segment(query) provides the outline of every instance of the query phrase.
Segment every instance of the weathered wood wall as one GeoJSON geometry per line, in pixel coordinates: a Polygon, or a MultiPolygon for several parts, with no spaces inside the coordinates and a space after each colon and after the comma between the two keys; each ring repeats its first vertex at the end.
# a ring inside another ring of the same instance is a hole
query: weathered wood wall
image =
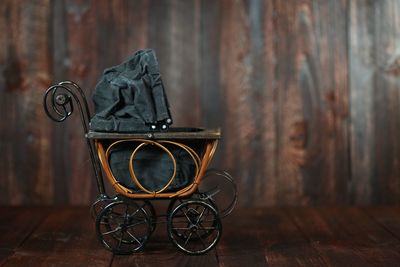
{"type": "Polygon", "coordinates": [[[400,2],[396,0],[341,0],[241,1],[237,0],[157,1],[146,0],[130,1],[102,1],[47,0],[25,1],[3,0],[0,6],[0,204],[79,204],[92,202],[96,191],[88,154],[83,140],[78,115],[61,126],[49,121],[42,109],[42,93],[52,83],[67,79],[76,80],[90,95],[103,69],[121,62],[138,48],[153,47],[157,53],[176,125],[189,126],[222,127],[224,137],[213,165],[229,170],[237,179],[241,206],[400,203],[400,2]]]}

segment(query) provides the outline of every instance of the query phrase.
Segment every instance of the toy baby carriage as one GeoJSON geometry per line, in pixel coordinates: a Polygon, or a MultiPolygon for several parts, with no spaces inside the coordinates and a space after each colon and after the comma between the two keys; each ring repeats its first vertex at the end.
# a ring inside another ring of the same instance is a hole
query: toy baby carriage
{"type": "Polygon", "coordinates": [[[131,254],[142,249],[159,223],[167,223],[167,232],[171,242],[180,250],[191,255],[203,254],[212,249],[220,239],[222,231],[221,219],[231,213],[237,201],[236,187],[231,176],[226,171],[206,170],[216,150],[220,134],[219,130],[209,130],[197,128],[169,128],[172,123],[167,100],[161,80],[156,59],[153,50],[143,50],[136,53],[133,57],[123,64],[105,71],[102,79],[96,87],[94,98],[96,111],[96,115],[91,118],[84,92],[75,82],[64,81],[50,87],[46,92],[44,98],[44,107],[47,115],[54,121],[61,122],[67,119],[74,111],[74,101],[78,107],[96,179],[99,195],[90,210],[95,220],[96,232],[99,241],[109,250],[116,254],[131,254]],[[165,215],[157,215],[152,202],[155,200],[168,200],[169,204],[165,215]],[[107,194],[104,183],[103,176],[117,193],[114,197],[107,194]]]}

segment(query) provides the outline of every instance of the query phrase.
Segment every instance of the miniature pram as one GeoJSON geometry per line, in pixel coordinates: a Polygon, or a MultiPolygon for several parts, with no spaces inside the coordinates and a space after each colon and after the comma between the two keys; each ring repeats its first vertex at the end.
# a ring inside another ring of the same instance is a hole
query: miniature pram
{"type": "Polygon", "coordinates": [[[90,210],[95,220],[97,238],[104,246],[115,254],[131,254],[142,249],[159,223],[167,223],[167,232],[171,242],[180,250],[188,254],[195,255],[205,253],[214,247],[220,239],[222,231],[221,219],[231,213],[237,201],[236,186],[231,176],[225,171],[207,170],[220,138],[220,129],[208,130],[197,128],[170,128],[163,125],[157,131],[123,132],[102,132],[89,130],[90,113],[84,92],[75,82],[65,81],[52,86],[46,91],[43,104],[47,115],[54,121],[61,122],[67,119],[74,111],[74,101],[78,106],[85,136],[95,174],[99,195],[90,210]],[[157,215],[151,200],[166,200],[170,202],[165,215],[157,215]],[[104,184],[103,174],[117,194],[107,194],[104,184]]]}

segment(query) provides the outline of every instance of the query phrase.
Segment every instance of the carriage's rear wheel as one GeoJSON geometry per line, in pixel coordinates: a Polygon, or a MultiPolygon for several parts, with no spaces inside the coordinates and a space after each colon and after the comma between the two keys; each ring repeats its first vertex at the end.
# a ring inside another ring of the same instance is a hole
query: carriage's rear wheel
{"type": "MultiPolygon", "coordinates": [[[[188,200],[189,199],[176,198],[172,200],[171,201],[167,210],[167,219],[168,221],[168,217],[176,207],[188,200]]],[[[193,200],[204,201],[208,203],[210,205],[217,211],[218,211],[218,209],[215,205],[211,199],[201,199],[198,194],[196,194],[190,199],[193,200]]],[[[187,233],[183,231],[179,231],[172,229],[172,230],[176,236],[182,239],[188,238],[187,237],[187,233]]],[[[200,233],[199,233],[201,237],[205,237],[213,231],[204,231],[200,233]]],[[[199,238],[195,235],[190,238],[193,239],[199,238]]],[[[189,226],[191,222],[187,222],[187,226],[189,226]]]]}
{"type": "MultiPolygon", "coordinates": [[[[218,212],[221,219],[227,216],[232,212],[236,205],[237,201],[237,190],[236,185],[232,177],[228,172],[220,170],[211,169],[206,171],[205,175],[203,177],[201,182],[192,197],[206,202],[215,208],[218,212]]],[[[171,201],[168,207],[168,214],[184,200],[177,198],[171,201]]]]}
{"type": "Polygon", "coordinates": [[[202,200],[187,200],[184,201],[173,209],[168,218],[168,234],[171,241],[176,247],[187,254],[196,255],[205,253],[212,249],[217,243],[221,235],[222,227],[220,219],[217,211],[213,206],[202,200]]]}
{"type": "Polygon", "coordinates": [[[140,206],[134,203],[129,203],[122,201],[117,201],[106,206],[99,214],[96,219],[96,233],[99,240],[106,248],[116,254],[131,254],[143,248],[151,233],[151,220],[145,210],[140,206]]]}
{"type": "Polygon", "coordinates": [[[213,204],[218,210],[221,218],[228,216],[233,210],[236,205],[237,201],[237,190],[236,185],[232,177],[228,172],[214,169],[209,169],[211,170],[207,170],[202,180],[197,189],[196,195],[201,199],[213,204]]]}

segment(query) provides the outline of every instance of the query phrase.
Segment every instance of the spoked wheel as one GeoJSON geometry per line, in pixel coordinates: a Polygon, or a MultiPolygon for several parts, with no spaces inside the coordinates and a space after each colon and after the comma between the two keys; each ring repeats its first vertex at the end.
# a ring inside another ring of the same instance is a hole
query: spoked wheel
{"type": "Polygon", "coordinates": [[[91,216],[93,220],[96,220],[97,217],[105,207],[115,200],[115,198],[109,198],[106,196],[99,196],[96,200],[91,206],[90,211],[91,216]]]}
{"type": "Polygon", "coordinates": [[[131,254],[138,251],[143,248],[151,233],[151,220],[144,209],[135,203],[127,203],[123,201],[118,201],[110,204],[103,209],[97,217],[96,222],[96,233],[99,240],[106,248],[116,254],[131,254]]]}
{"type": "Polygon", "coordinates": [[[141,208],[143,208],[147,214],[150,219],[151,231],[152,234],[155,231],[157,223],[157,217],[156,212],[153,206],[150,201],[146,200],[141,200],[143,201],[137,200],[137,201],[141,208]]]}
{"type": "Polygon", "coordinates": [[[221,218],[228,216],[233,210],[236,205],[237,201],[237,190],[236,185],[231,175],[225,171],[217,170],[212,170],[207,171],[198,187],[197,192],[198,197],[201,199],[211,203],[217,207],[221,218]]]}
{"type": "Polygon", "coordinates": [[[222,232],[222,225],[217,211],[213,206],[202,200],[187,200],[184,201],[173,209],[168,218],[168,234],[172,242],[177,248],[186,253],[192,255],[197,255],[205,253],[212,249],[218,242],[222,232]]]}
{"type": "MultiPolygon", "coordinates": [[[[184,203],[188,199],[176,198],[169,203],[167,211],[167,222],[169,217],[169,216],[175,208],[184,203]]],[[[182,231],[178,231],[174,229],[170,229],[176,236],[181,238],[184,239],[187,237],[186,232],[182,231]]],[[[203,201],[205,201],[209,204],[216,210],[218,211],[217,207],[214,204],[211,199],[207,199],[203,201]]],[[[198,233],[202,236],[200,237],[206,237],[210,231],[205,231],[201,233],[198,233]]],[[[197,194],[190,200],[195,200],[202,201],[204,200],[200,199],[198,194],[197,194]]],[[[196,239],[197,237],[192,235],[191,239],[196,239]]],[[[191,222],[187,222],[186,223],[188,228],[191,222]]]]}
{"type": "MultiPolygon", "coordinates": [[[[168,215],[171,214],[174,209],[178,206],[182,204],[189,199],[176,198],[172,200],[171,201],[167,210],[167,221],[168,219],[168,215]]],[[[217,208],[211,199],[203,198],[205,199],[200,199],[199,194],[194,194],[191,200],[204,201],[208,203],[210,205],[217,211],[219,210],[217,208]]],[[[185,232],[174,230],[176,229],[172,229],[175,235],[181,238],[186,238],[185,233],[185,232]]],[[[205,237],[209,232],[209,231],[205,231],[199,234],[202,235],[200,236],[205,237]]],[[[188,227],[189,226],[191,222],[187,222],[188,227]]],[[[195,239],[196,237],[195,235],[194,237],[190,237],[195,239]]]]}

